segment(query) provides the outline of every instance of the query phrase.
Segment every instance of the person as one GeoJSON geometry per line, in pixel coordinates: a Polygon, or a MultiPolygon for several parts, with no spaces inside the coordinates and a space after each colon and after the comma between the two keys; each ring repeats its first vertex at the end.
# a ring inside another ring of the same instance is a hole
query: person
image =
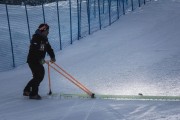
{"type": "Polygon", "coordinates": [[[29,99],[35,99],[40,100],[41,98],[42,97],[38,94],[39,86],[43,79],[45,74],[45,71],[43,65],[45,62],[44,58],[45,58],[46,53],[48,53],[51,59],[50,60],[52,63],[56,61],[55,56],[53,49],[52,49],[47,37],[49,33],[49,28],[48,24],[40,24],[38,28],[33,36],[31,41],[30,43],[29,54],[28,52],[27,62],[32,72],[33,77],[27,84],[24,89],[23,94],[25,96],[29,96],[29,99]]]}

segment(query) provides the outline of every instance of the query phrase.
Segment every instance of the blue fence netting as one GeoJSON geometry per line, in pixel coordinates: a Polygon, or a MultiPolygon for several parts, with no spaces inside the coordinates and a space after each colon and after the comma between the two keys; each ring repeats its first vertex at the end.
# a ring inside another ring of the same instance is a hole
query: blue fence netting
{"type": "Polygon", "coordinates": [[[23,1],[18,1],[19,3],[15,5],[10,4],[6,1],[7,2],[0,2],[0,63],[0,71],[9,70],[22,64],[26,63],[27,54],[28,54],[29,43],[32,36],[40,23],[48,23],[50,27],[50,32],[49,36],[50,42],[54,50],[57,51],[61,50],[67,46],[71,44],[76,40],[78,40],[94,32],[110,25],[117,20],[128,11],[133,11],[137,8],[152,0],[68,0],[66,1],[55,1],[47,3],[41,3],[36,1],[36,3],[31,3],[23,1]]]}

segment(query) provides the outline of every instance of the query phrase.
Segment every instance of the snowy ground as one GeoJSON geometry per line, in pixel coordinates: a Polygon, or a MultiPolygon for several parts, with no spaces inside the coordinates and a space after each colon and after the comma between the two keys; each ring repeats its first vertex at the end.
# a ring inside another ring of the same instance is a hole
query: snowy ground
{"type": "MultiPolygon", "coordinates": [[[[177,0],[156,0],[149,3],[141,8],[137,9],[133,12],[121,17],[120,20],[115,23],[111,26],[95,33],[94,34],[74,43],[72,46],[68,47],[62,51],[56,53],[57,64],[61,65],[66,70],[95,93],[108,94],[121,94],[136,95],[141,92],[146,95],[180,95],[180,46],[180,29],[179,20],[180,22],[180,2],[177,0]]],[[[27,64],[10,71],[0,73],[1,78],[0,91],[1,89],[0,100],[0,120],[180,120],[180,101],[151,101],[117,100],[83,99],[74,99],[46,98],[39,101],[25,99],[27,98],[22,97],[22,92],[25,85],[31,78],[31,73],[27,65],[27,64]]],[[[79,93],[83,92],[55,72],[51,70],[52,87],[52,91],[56,93],[60,92],[73,93],[79,93]]],[[[48,91],[47,73],[40,87],[40,95],[44,96],[48,91]]]]}

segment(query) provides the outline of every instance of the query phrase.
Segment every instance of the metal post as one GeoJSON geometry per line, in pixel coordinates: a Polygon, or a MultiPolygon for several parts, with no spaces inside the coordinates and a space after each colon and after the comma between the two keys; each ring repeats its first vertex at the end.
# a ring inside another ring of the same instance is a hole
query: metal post
{"type": "Polygon", "coordinates": [[[72,40],[72,19],[71,6],[71,0],[69,0],[69,4],[70,12],[70,31],[71,41],[71,45],[73,43],[72,40]]]}
{"type": "Polygon", "coordinates": [[[133,12],[134,10],[134,5],[133,0],[131,0],[132,10],[133,12]]]}
{"type": "Polygon", "coordinates": [[[140,0],[138,0],[139,6],[140,8],[141,6],[140,0]]]}
{"type": "Polygon", "coordinates": [[[108,0],[109,10],[109,25],[111,25],[111,0],[108,0]]]}
{"type": "Polygon", "coordinates": [[[43,16],[44,24],[45,22],[45,17],[44,6],[42,2],[42,6],[43,16]]]}
{"type": "Polygon", "coordinates": [[[125,4],[124,0],[121,1],[123,1],[123,15],[125,15],[125,5],[124,4],[125,4]]]}
{"type": "Polygon", "coordinates": [[[27,9],[26,2],[25,4],[25,8],[27,21],[28,29],[29,36],[29,40],[31,40],[31,36],[30,31],[29,21],[27,9]]]}
{"type": "Polygon", "coordinates": [[[56,1],[57,3],[57,11],[58,23],[59,35],[60,46],[60,50],[62,50],[61,35],[60,22],[59,9],[59,7],[58,0],[56,1]]]}
{"type": "Polygon", "coordinates": [[[119,0],[117,0],[117,16],[119,20],[119,0]]]}
{"type": "Polygon", "coordinates": [[[101,31],[101,15],[100,11],[101,13],[100,8],[100,0],[98,0],[98,4],[99,16],[99,27],[101,31]]]}
{"type": "Polygon", "coordinates": [[[80,33],[80,21],[79,8],[79,0],[77,0],[77,13],[78,25],[78,39],[79,41],[80,33]]]}
{"type": "Polygon", "coordinates": [[[89,4],[89,0],[87,0],[87,9],[88,21],[89,35],[91,33],[90,24],[90,11],[89,4]]]}
{"type": "Polygon", "coordinates": [[[6,10],[8,23],[9,33],[11,46],[12,57],[13,63],[13,67],[15,67],[15,62],[14,53],[13,49],[14,51],[13,46],[12,38],[10,24],[9,17],[7,4],[5,4],[6,6],[6,10]]]}
{"type": "Polygon", "coordinates": [[[81,38],[81,15],[82,11],[81,13],[82,9],[82,6],[81,8],[82,4],[82,0],[80,0],[80,7],[79,5],[80,9],[79,7],[80,11],[79,18],[80,25],[79,30],[80,36],[81,38]]]}

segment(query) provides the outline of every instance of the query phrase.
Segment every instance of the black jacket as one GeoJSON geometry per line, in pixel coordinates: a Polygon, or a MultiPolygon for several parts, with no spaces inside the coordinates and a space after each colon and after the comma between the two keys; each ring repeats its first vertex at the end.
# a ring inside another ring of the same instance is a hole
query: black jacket
{"type": "Polygon", "coordinates": [[[48,38],[42,35],[42,33],[41,35],[39,31],[35,31],[37,32],[34,34],[30,44],[29,53],[27,59],[27,63],[41,63],[42,59],[44,59],[47,51],[47,53],[48,53],[50,57],[55,59],[55,55],[53,49],[52,50],[51,46],[48,41],[48,38]]]}

